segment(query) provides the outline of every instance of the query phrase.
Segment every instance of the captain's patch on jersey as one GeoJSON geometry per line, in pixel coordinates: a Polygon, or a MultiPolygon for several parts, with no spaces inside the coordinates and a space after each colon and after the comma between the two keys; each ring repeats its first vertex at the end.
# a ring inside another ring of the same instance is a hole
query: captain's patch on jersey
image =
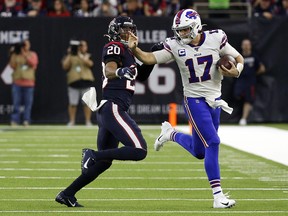
{"type": "Polygon", "coordinates": [[[181,57],[186,56],[186,52],[185,49],[179,49],[178,52],[179,57],[181,57]]]}

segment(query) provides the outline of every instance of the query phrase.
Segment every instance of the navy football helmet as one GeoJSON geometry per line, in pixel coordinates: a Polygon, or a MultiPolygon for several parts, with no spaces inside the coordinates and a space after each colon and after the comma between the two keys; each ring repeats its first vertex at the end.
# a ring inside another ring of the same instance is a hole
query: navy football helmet
{"type": "Polygon", "coordinates": [[[111,41],[119,41],[125,44],[129,43],[128,42],[129,35],[128,31],[130,31],[134,34],[136,35],[136,32],[137,28],[133,21],[130,17],[126,16],[118,16],[111,21],[108,28],[108,34],[105,36],[108,36],[110,42],[111,41]]]}

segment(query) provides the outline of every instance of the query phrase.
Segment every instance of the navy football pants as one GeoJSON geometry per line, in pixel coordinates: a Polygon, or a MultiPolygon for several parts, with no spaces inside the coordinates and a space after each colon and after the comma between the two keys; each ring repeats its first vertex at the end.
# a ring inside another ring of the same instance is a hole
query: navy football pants
{"type": "Polygon", "coordinates": [[[136,123],[129,115],[126,111],[122,110],[118,105],[112,102],[108,101],[101,108],[97,113],[97,120],[99,127],[97,142],[98,151],[100,154],[95,155],[100,160],[111,160],[115,159],[120,160],[141,160],[145,158],[147,154],[147,145],[144,139],[140,129],[136,123]],[[119,142],[121,142],[125,147],[118,148],[119,142]]]}

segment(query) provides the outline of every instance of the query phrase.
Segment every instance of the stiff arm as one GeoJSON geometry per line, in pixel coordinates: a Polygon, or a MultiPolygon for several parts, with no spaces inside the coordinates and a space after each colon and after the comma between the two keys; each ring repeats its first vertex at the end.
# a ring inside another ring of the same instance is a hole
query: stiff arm
{"type": "Polygon", "coordinates": [[[153,53],[151,52],[146,52],[142,50],[138,47],[138,37],[131,32],[129,32],[128,46],[132,51],[135,57],[139,60],[145,64],[150,65],[158,63],[153,53]]]}

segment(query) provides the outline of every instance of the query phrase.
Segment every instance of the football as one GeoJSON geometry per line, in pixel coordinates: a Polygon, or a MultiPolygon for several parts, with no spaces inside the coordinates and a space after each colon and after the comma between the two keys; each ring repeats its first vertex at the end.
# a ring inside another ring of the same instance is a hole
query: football
{"type": "Polygon", "coordinates": [[[230,60],[236,67],[236,62],[235,58],[230,55],[226,55],[222,56],[218,61],[217,64],[217,68],[221,67],[219,66],[222,65],[228,69],[232,69],[230,68],[232,67],[229,62],[230,60]]]}

